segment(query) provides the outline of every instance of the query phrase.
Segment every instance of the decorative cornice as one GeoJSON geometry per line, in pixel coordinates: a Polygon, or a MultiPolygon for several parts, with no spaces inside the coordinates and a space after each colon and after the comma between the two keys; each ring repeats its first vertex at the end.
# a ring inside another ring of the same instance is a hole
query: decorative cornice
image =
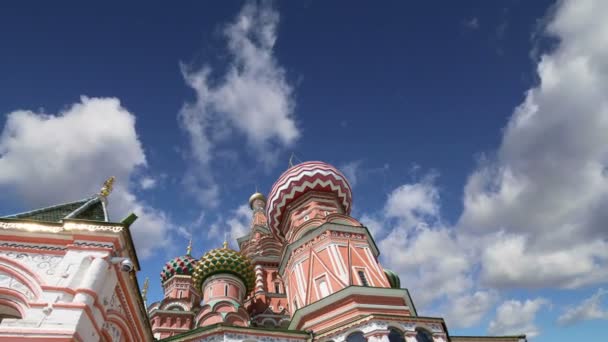
{"type": "Polygon", "coordinates": [[[4,243],[0,243],[0,247],[11,248],[30,249],[38,251],[42,250],[43,251],[66,251],[68,247],[62,246],[56,246],[42,245],[26,244],[18,243],[2,242],[4,243]]]}
{"type": "Polygon", "coordinates": [[[99,222],[91,222],[91,223],[80,220],[64,220],[60,223],[45,223],[25,220],[13,219],[0,219],[0,229],[9,230],[17,230],[33,232],[42,232],[57,233],[65,231],[79,231],[102,232],[108,232],[117,233],[121,232],[125,229],[124,225],[118,224],[99,224],[99,222]]]}
{"type": "Polygon", "coordinates": [[[349,286],[345,288],[304,307],[299,309],[293,314],[289,329],[295,329],[298,325],[303,317],[322,308],[329,306],[336,302],[351,296],[356,295],[371,297],[395,297],[404,298],[406,305],[403,307],[407,309],[414,315],[411,316],[416,316],[416,313],[412,310],[411,299],[407,290],[403,289],[381,288],[375,287],[349,286]]]}

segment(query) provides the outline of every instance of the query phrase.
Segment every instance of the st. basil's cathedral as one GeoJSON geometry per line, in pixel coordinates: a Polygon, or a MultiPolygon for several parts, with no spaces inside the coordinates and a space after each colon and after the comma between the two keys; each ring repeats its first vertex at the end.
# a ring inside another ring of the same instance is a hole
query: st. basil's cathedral
{"type": "Polygon", "coordinates": [[[197,258],[189,245],[185,254],[166,262],[160,274],[164,294],[162,301],[146,304],[147,283],[142,291],[135,274],[140,268],[129,229],[136,219],[134,213],[118,223],[108,220],[107,203],[114,179],[107,180],[100,193],[81,200],[0,218],[0,341],[185,341],[342,342],[452,342],[526,342],[526,336],[451,336],[443,318],[420,316],[407,289],[407,278],[402,279],[379,263],[380,252],[369,230],[350,215],[353,201],[351,188],[346,178],[338,169],[324,162],[305,162],[291,167],[280,176],[267,195],[256,193],[250,197],[251,221],[249,233],[237,239],[238,251],[229,248],[227,243],[197,258]]]}

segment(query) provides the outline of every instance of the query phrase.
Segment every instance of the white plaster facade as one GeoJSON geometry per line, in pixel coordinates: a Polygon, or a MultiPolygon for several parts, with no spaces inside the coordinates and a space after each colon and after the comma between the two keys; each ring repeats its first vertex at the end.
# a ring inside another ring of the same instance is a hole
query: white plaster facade
{"type": "Polygon", "coordinates": [[[15,341],[29,339],[79,341],[146,341],[152,338],[145,327],[147,320],[134,273],[121,270],[119,261],[137,259],[130,247],[131,243],[125,224],[108,224],[97,230],[99,226],[73,222],[58,224],[36,224],[12,220],[0,225],[0,300],[0,338],[15,341]]]}

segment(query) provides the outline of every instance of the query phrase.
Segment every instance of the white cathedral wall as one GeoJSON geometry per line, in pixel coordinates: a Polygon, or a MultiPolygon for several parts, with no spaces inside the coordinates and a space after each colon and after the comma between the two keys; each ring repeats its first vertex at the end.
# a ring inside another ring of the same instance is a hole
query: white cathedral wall
{"type": "Polygon", "coordinates": [[[96,293],[98,303],[103,307],[110,305],[118,280],[115,273],[108,262],[100,258],[107,256],[108,252],[80,250],[66,250],[62,256],[59,251],[49,252],[36,252],[31,246],[23,246],[32,248],[31,252],[26,248],[0,250],[0,264],[6,272],[0,271],[0,288],[5,287],[21,292],[30,303],[21,306],[24,312],[22,319],[4,319],[0,325],[0,335],[18,330],[23,333],[39,336],[38,332],[63,334],[77,332],[84,340],[99,340],[99,330],[104,328],[105,319],[99,305],[94,305],[95,299],[91,294],[80,292],[74,295],[74,290],[84,288],[96,293]],[[82,303],[88,306],[93,315],[94,323],[82,307],[78,307],[77,303],[82,303]],[[25,284],[17,278],[26,278],[25,284]]]}

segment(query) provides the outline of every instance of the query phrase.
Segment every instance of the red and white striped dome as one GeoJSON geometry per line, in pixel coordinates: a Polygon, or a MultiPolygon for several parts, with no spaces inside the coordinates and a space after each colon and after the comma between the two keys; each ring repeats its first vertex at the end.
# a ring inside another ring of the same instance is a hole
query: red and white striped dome
{"type": "Polygon", "coordinates": [[[352,203],[352,195],[351,188],[345,176],[332,165],[318,161],[312,161],[299,164],[292,167],[285,171],[274,184],[269,195],[267,205],[267,214],[269,226],[275,235],[283,237],[285,233],[278,230],[287,206],[301,196],[310,191],[328,192],[336,194],[346,214],[350,214],[352,203]]]}

